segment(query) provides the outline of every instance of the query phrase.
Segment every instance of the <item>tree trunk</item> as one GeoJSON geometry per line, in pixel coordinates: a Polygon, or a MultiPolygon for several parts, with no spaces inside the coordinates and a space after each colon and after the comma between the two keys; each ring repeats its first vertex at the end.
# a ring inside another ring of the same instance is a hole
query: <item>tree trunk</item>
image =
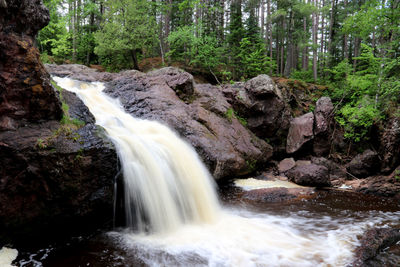
{"type": "MultiPolygon", "coordinates": [[[[317,13],[315,10],[312,14],[312,29],[313,47],[313,69],[312,67],[313,73],[313,78],[315,82],[317,79],[317,63],[318,65],[317,56],[317,43],[318,39],[317,34],[317,28],[318,24],[317,13]]],[[[318,6],[318,0],[314,0],[314,3],[317,8],[318,6]]]]}
{"type": "MultiPolygon", "coordinates": [[[[305,43],[303,48],[302,55],[302,68],[304,71],[308,70],[308,47],[305,43]]],[[[305,35],[306,39],[308,37],[307,34],[307,18],[305,15],[303,18],[303,32],[306,36],[305,35]]],[[[303,2],[306,3],[306,1],[303,2]]],[[[306,43],[306,42],[307,41],[303,42],[306,43]]],[[[308,44],[308,41],[307,42],[308,44]]]]}
{"type": "MultiPolygon", "coordinates": [[[[343,39],[343,47],[344,59],[348,59],[348,50],[349,52],[348,45],[348,35],[346,34],[344,34],[343,39]]],[[[347,0],[344,0],[344,7],[346,11],[347,8],[347,0]]]]}
{"type": "Polygon", "coordinates": [[[137,51],[138,53],[137,49],[132,49],[131,51],[130,49],[131,56],[133,63],[133,67],[135,70],[139,70],[140,71],[137,58],[137,51]]]}
{"type": "Polygon", "coordinates": [[[261,9],[261,23],[260,30],[261,28],[260,34],[261,32],[261,38],[265,37],[264,36],[264,21],[265,5],[264,0],[262,0],[260,1],[261,9]]]}
{"type": "MultiPolygon", "coordinates": [[[[268,38],[269,40],[269,48],[270,60],[274,59],[273,58],[273,49],[272,42],[273,44],[272,38],[273,40],[271,25],[270,21],[271,11],[271,0],[267,0],[267,17],[266,34],[266,39],[268,38]],[[268,37],[267,36],[268,34],[270,36],[268,37]]],[[[270,75],[272,75],[272,67],[270,70],[270,75]]],[[[276,43],[276,46],[278,46],[278,43],[276,43]]],[[[278,56],[278,53],[277,54],[278,56]]]]}
{"type": "MultiPolygon", "coordinates": [[[[321,55],[319,59],[320,63],[319,61],[318,65],[323,67],[321,68],[324,69],[325,62],[326,60],[325,58],[323,48],[324,50],[324,41],[325,43],[324,34],[324,30],[325,16],[321,13],[322,14],[321,25],[321,29],[320,36],[321,34],[320,51],[320,55],[321,55]]],[[[323,9],[325,4],[325,0],[322,0],[322,9],[323,9]]]]}
{"type": "MultiPolygon", "coordinates": [[[[167,11],[165,17],[164,27],[165,40],[169,35],[170,31],[170,27],[172,11],[172,0],[167,0],[167,11]]],[[[167,42],[166,43],[165,48],[165,52],[166,54],[169,50],[169,46],[167,42]]]]}
{"type": "Polygon", "coordinates": [[[292,31],[293,31],[294,24],[293,15],[293,11],[291,10],[289,14],[289,21],[287,29],[288,33],[287,46],[287,56],[284,71],[284,76],[289,77],[291,73],[293,66],[294,56],[294,52],[293,35],[292,31]]]}
{"type": "Polygon", "coordinates": [[[73,54],[72,58],[73,62],[76,62],[76,54],[77,44],[76,40],[77,36],[76,30],[77,32],[77,18],[76,5],[76,1],[74,0],[73,3],[73,19],[72,23],[73,39],[73,54]]]}

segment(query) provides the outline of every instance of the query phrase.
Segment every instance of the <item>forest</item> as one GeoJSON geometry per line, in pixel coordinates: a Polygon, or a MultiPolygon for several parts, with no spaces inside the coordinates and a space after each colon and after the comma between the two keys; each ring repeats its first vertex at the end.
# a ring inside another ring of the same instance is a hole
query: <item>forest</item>
{"type": "Polygon", "coordinates": [[[394,0],[264,0],[73,0],[44,0],[45,5],[50,9],[51,23],[39,32],[37,42],[43,62],[60,63],[68,62],[101,65],[109,71],[118,71],[124,69],[140,69],[140,65],[147,60],[159,62],[160,66],[176,64],[189,71],[196,70],[209,75],[218,83],[250,79],[262,73],[329,86],[327,93],[337,105],[336,119],[345,129],[345,136],[356,142],[367,138],[371,126],[397,110],[400,88],[400,0],[394,0]]]}

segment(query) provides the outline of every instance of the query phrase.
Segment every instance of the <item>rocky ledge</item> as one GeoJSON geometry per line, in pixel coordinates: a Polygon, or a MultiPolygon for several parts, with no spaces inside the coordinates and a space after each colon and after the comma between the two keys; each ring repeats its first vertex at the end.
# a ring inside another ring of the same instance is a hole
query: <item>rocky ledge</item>
{"type": "MultiPolygon", "coordinates": [[[[215,179],[244,175],[253,172],[256,168],[264,165],[271,158],[273,151],[272,147],[249,130],[246,126],[247,122],[237,114],[222,92],[220,87],[207,84],[195,84],[193,76],[186,72],[175,68],[169,67],[153,71],[146,74],[136,71],[126,71],[118,74],[104,73],[79,65],[65,65],[61,66],[47,65],[48,71],[52,74],[87,81],[92,81],[96,80],[107,81],[105,92],[115,98],[119,98],[126,111],[136,117],[159,121],[169,126],[176,131],[190,143],[197,151],[211,172],[215,179]]],[[[273,83],[273,81],[265,79],[266,83],[273,83]]]]}
{"type": "Polygon", "coordinates": [[[80,100],[73,94],[66,92],[58,93],[50,83],[50,77],[39,59],[39,53],[34,44],[34,38],[38,31],[49,23],[49,13],[40,0],[7,0],[0,3],[0,208],[0,248],[9,242],[20,247],[29,246],[32,241],[35,245],[71,234],[79,234],[95,229],[112,220],[113,186],[118,169],[117,155],[112,145],[103,138],[102,130],[94,125],[94,119],[80,100]],[[69,108],[69,114],[61,110],[61,98],[69,108]],[[61,120],[62,116],[69,119],[61,120]]]}

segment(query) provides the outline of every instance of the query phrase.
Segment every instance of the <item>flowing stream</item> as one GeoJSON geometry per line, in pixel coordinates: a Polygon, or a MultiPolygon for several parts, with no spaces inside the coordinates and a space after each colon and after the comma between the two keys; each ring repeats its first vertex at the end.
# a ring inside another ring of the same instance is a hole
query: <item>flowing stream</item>
{"type": "MultiPolygon", "coordinates": [[[[102,126],[115,145],[121,162],[124,179],[124,195],[127,229],[106,233],[115,246],[124,251],[131,251],[134,260],[125,259],[130,265],[166,266],[339,266],[345,266],[352,262],[355,247],[359,244],[358,236],[371,226],[386,226],[399,220],[400,215],[399,211],[389,212],[370,211],[350,214],[337,212],[335,216],[323,212],[317,215],[307,210],[285,210],[285,206],[278,207],[284,212],[251,210],[237,207],[222,207],[218,200],[212,178],[193,149],[176,134],[165,126],[157,122],[134,118],[125,112],[118,100],[111,98],[102,92],[104,85],[100,83],[84,83],[65,78],[54,78],[58,85],[65,89],[76,93],[88,107],[96,119],[96,123],[102,126]]],[[[117,266],[121,259],[115,259],[114,265],[117,266]]]]}

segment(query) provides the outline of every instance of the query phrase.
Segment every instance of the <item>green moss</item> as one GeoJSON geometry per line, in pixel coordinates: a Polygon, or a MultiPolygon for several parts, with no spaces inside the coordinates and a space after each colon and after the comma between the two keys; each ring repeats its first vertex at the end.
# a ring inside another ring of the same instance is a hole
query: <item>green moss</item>
{"type": "Polygon", "coordinates": [[[226,118],[231,122],[232,122],[232,119],[235,115],[234,110],[231,108],[229,108],[225,113],[226,118]]]}
{"type": "Polygon", "coordinates": [[[85,122],[75,118],[71,118],[69,114],[69,106],[64,100],[62,94],[63,89],[59,86],[57,84],[54,80],[51,80],[51,83],[56,89],[59,93],[59,98],[62,104],[63,115],[60,121],[61,124],[66,125],[71,125],[73,129],[74,128],[79,128],[85,125],[85,122]]]}
{"type": "Polygon", "coordinates": [[[247,120],[244,118],[238,115],[238,113],[231,108],[229,108],[225,113],[226,118],[230,121],[228,122],[232,122],[232,118],[236,118],[242,125],[246,127],[247,125],[247,120]]]}
{"type": "Polygon", "coordinates": [[[249,172],[252,172],[256,170],[256,168],[257,160],[253,159],[249,160],[246,160],[247,170],[248,168],[249,172]]]}
{"type": "Polygon", "coordinates": [[[36,144],[36,146],[40,149],[46,149],[48,145],[47,140],[41,139],[43,138],[38,138],[36,144]]]}

